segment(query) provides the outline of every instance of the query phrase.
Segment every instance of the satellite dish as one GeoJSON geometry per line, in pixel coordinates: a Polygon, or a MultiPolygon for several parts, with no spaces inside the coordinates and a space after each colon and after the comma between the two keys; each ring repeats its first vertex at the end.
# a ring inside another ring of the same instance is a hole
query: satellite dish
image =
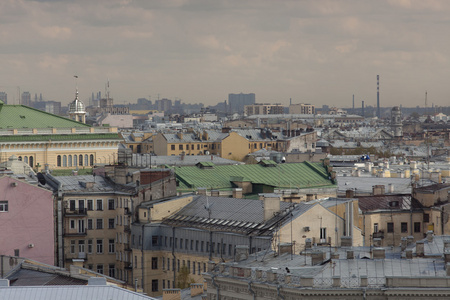
{"type": "Polygon", "coordinates": [[[40,184],[44,185],[46,184],[46,180],[44,175],[41,173],[37,173],[37,177],[40,184]]]}

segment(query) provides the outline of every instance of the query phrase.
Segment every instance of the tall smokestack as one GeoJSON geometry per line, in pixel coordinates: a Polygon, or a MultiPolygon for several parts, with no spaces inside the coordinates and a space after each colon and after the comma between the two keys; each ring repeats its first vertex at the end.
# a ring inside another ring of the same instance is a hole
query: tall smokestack
{"type": "Polygon", "coordinates": [[[362,117],[366,116],[365,115],[364,110],[364,101],[362,101],[362,117]]]}
{"type": "Polygon", "coordinates": [[[353,93],[352,104],[352,108],[354,114],[355,105],[354,100],[354,95],[353,93]]]}
{"type": "Polygon", "coordinates": [[[377,75],[377,117],[380,118],[381,118],[380,107],[379,92],[379,75],[377,75]]]}

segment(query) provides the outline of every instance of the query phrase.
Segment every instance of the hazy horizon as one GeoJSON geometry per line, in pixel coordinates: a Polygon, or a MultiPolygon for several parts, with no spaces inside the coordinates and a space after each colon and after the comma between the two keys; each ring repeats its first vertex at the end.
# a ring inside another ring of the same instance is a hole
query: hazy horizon
{"type": "Polygon", "coordinates": [[[202,103],[212,105],[227,99],[229,93],[256,93],[256,102],[280,103],[287,106],[291,97],[293,103],[308,103],[351,108],[353,93],[357,108],[363,99],[366,105],[376,106],[376,76],[380,74],[380,102],[383,107],[402,105],[406,107],[424,106],[426,90],[428,94],[428,105],[449,106],[450,90],[447,81],[450,76],[450,41],[445,38],[450,30],[450,1],[440,0],[420,1],[416,0],[359,1],[355,0],[291,1],[249,0],[231,1],[183,0],[166,1],[128,0],[97,1],[41,0],[3,0],[0,4],[1,61],[0,90],[8,93],[8,103],[17,102],[18,89],[30,92],[34,101],[34,93],[42,93],[45,100],[61,101],[64,105],[75,99],[75,75],[79,76],[78,85],[80,100],[87,101],[93,92],[105,92],[105,85],[109,79],[110,94],[116,104],[133,103],[140,97],[154,101],[158,98],[179,99],[186,103],[202,103]]]}

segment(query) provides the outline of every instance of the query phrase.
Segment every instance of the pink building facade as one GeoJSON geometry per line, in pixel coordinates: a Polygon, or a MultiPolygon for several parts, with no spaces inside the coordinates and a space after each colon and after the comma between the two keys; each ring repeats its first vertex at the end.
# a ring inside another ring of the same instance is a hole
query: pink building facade
{"type": "Polygon", "coordinates": [[[3,175],[0,179],[0,254],[5,255],[24,257],[48,264],[55,265],[55,250],[53,200],[52,192],[18,179],[3,175]]]}

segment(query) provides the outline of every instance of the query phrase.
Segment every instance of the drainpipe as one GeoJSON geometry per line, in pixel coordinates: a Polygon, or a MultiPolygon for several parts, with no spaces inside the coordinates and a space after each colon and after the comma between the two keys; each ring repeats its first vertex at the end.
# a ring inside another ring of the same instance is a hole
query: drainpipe
{"type": "Polygon", "coordinates": [[[141,242],[141,260],[142,278],[142,288],[144,289],[144,255],[144,240],[145,242],[144,233],[145,233],[144,228],[145,225],[143,224],[142,223],[141,230],[142,237],[141,242]]]}
{"type": "Polygon", "coordinates": [[[216,300],[220,300],[219,285],[216,283],[215,279],[216,275],[212,275],[211,277],[213,286],[216,288],[216,300]]]}
{"type": "Polygon", "coordinates": [[[256,298],[256,294],[254,290],[252,290],[251,286],[252,282],[251,280],[248,284],[248,289],[251,294],[252,294],[253,298],[253,300],[257,299],[256,298]]]}
{"type": "Polygon", "coordinates": [[[175,227],[172,227],[172,260],[173,280],[173,284],[175,284],[176,280],[176,264],[175,247],[175,227]]]}
{"type": "Polygon", "coordinates": [[[281,286],[282,285],[277,285],[277,293],[278,297],[282,299],[283,300],[285,299],[284,296],[282,296],[280,292],[281,286]]]}

